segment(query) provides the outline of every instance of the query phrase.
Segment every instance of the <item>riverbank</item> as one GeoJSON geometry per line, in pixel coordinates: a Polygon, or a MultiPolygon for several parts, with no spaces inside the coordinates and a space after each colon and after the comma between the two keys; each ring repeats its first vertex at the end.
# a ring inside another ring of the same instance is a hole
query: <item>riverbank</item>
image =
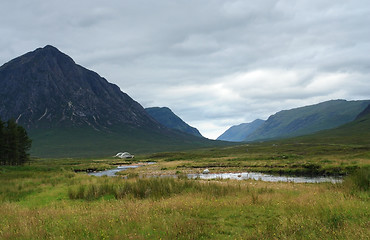
{"type": "Polygon", "coordinates": [[[370,151],[365,147],[336,145],[325,148],[320,145],[305,145],[270,146],[262,145],[249,145],[220,149],[207,149],[190,152],[164,153],[136,156],[134,160],[108,159],[37,159],[25,166],[0,166],[0,239],[311,239],[367,239],[370,235],[370,208],[369,171],[370,151]],[[311,169],[325,169],[333,173],[337,169],[352,176],[345,176],[342,183],[317,183],[265,182],[252,179],[244,180],[221,179],[209,180],[199,178],[187,179],[187,174],[201,174],[205,168],[209,168],[210,173],[241,173],[259,169],[298,169],[304,166],[319,166],[311,169]],[[121,177],[116,178],[89,176],[87,170],[99,171],[113,169],[119,166],[133,166],[139,162],[143,165],[137,168],[131,168],[118,173],[121,177]],[[165,178],[166,174],[176,174],[178,178],[165,178]],[[146,164],[153,161],[157,164],[146,164]],[[163,177],[152,177],[158,174],[163,177]]]}
{"type": "Polygon", "coordinates": [[[135,174],[134,176],[132,172],[127,173],[127,170],[136,169],[145,166],[155,164],[153,161],[149,164],[142,163],[138,164],[134,164],[123,166],[119,166],[116,168],[102,171],[92,172],[88,173],[88,175],[102,177],[102,176],[115,177],[123,177],[127,179],[129,176],[133,177],[133,176],[141,178],[151,177],[155,177],[184,178],[192,179],[215,180],[224,180],[228,179],[233,180],[246,180],[251,179],[260,181],[271,182],[284,182],[307,183],[319,183],[324,182],[339,183],[343,182],[341,177],[314,176],[309,177],[305,176],[283,176],[269,175],[261,173],[254,172],[222,173],[211,173],[207,168],[201,173],[179,174],[167,174],[156,172],[148,172],[144,175],[135,174]]]}
{"type": "Polygon", "coordinates": [[[69,171],[11,169],[0,174],[1,204],[0,239],[48,239],[53,238],[68,239],[208,239],[366,239],[369,235],[370,214],[369,209],[369,190],[356,190],[350,182],[339,184],[325,183],[311,184],[299,183],[265,182],[252,180],[238,181],[234,180],[212,181],[165,178],[131,179],[95,177],[69,171]]]}

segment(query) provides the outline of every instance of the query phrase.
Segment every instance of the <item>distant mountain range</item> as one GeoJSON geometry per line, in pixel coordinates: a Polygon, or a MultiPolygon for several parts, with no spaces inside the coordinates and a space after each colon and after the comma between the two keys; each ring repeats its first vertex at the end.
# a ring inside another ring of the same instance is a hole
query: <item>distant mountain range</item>
{"type": "Polygon", "coordinates": [[[297,137],[284,140],[284,141],[289,142],[310,143],[329,144],[349,144],[370,145],[370,104],[368,107],[357,116],[354,121],[345,124],[333,129],[326,130],[320,131],[316,133],[308,135],[297,137]]]}
{"type": "Polygon", "coordinates": [[[148,114],[161,124],[169,128],[173,129],[190,134],[195,136],[202,137],[202,136],[199,131],[195,128],[190,126],[175,114],[172,111],[172,110],[167,107],[150,107],[152,108],[147,108],[145,109],[148,114]]]}
{"type": "MultiPolygon", "coordinates": [[[[317,132],[326,129],[332,129],[352,121],[369,105],[370,100],[357,101],[335,100],[324,102],[318,104],[287,110],[281,111],[269,117],[266,121],[253,131],[245,131],[241,129],[242,132],[237,132],[238,136],[246,136],[245,138],[239,141],[247,141],[266,140],[300,136],[317,132]]],[[[227,139],[239,139],[236,137],[233,138],[229,130],[222,135],[229,134],[227,139]]]]}
{"type": "Polygon", "coordinates": [[[120,90],[116,85],[112,84],[94,72],[76,64],[73,59],[61,52],[57,48],[48,45],[14,59],[0,67],[0,118],[4,120],[14,118],[18,123],[26,128],[33,141],[31,153],[36,156],[45,157],[108,156],[122,151],[139,152],[152,152],[187,149],[196,147],[213,146],[221,143],[170,129],[152,118],[142,106],[120,90]]]}
{"type": "Polygon", "coordinates": [[[233,126],[231,127],[216,139],[218,140],[230,141],[235,142],[240,142],[244,141],[247,137],[259,128],[265,121],[260,119],[258,119],[250,123],[243,123],[239,125],[233,126]]]}
{"type": "MultiPolygon", "coordinates": [[[[173,113],[169,108],[152,108],[144,109],[141,105],[119,89],[116,85],[112,84],[94,72],[76,64],[71,58],[54,47],[48,45],[14,59],[0,67],[0,118],[5,121],[12,118],[19,124],[26,128],[33,142],[31,152],[32,156],[43,157],[88,157],[111,156],[119,152],[127,151],[135,154],[190,149],[226,145],[224,141],[213,141],[202,137],[198,130],[190,126],[173,113]]],[[[269,117],[266,121],[258,120],[250,123],[232,127],[217,139],[231,141],[256,141],[294,137],[315,133],[323,139],[330,139],[334,141],[332,136],[340,136],[344,139],[348,138],[352,130],[356,137],[353,141],[369,137],[369,108],[370,100],[358,101],[334,100],[313,105],[279,112],[269,117]],[[333,129],[328,132],[324,129],[333,129]]],[[[305,139],[310,139],[310,135],[305,139]]]]}
{"type": "Polygon", "coordinates": [[[370,119],[370,103],[356,118],[356,120],[360,120],[364,118],[369,119],[370,119]]]}

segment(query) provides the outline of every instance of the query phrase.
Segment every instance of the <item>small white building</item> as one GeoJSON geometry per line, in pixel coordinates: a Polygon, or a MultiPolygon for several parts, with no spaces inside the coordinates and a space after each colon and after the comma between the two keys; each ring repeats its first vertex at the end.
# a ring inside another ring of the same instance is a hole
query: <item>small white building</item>
{"type": "Polygon", "coordinates": [[[122,159],[127,158],[134,158],[134,155],[129,154],[131,153],[125,152],[121,152],[117,153],[114,157],[117,157],[122,159]]]}

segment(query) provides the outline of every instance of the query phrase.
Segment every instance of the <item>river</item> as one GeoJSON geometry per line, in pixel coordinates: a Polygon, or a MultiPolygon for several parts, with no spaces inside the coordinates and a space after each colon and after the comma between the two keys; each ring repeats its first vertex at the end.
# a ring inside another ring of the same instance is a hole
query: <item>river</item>
{"type": "MultiPolygon", "coordinates": [[[[323,182],[340,183],[342,182],[342,178],[335,177],[319,176],[312,177],[284,176],[278,176],[272,175],[256,172],[242,172],[238,173],[223,173],[191,174],[187,174],[188,179],[202,179],[206,180],[215,179],[222,179],[245,180],[251,179],[269,182],[284,182],[307,183],[319,183],[323,182]]],[[[137,168],[144,165],[128,165],[126,166],[120,166],[115,169],[112,169],[98,172],[88,173],[89,175],[98,176],[116,176],[115,173],[132,168],[137,168]]],[[[178,177],[175,175],[168,175],[168,177],[178,177]]],[[[155,164],[153,163],[147,163],[150,164],[155,164]]]]}

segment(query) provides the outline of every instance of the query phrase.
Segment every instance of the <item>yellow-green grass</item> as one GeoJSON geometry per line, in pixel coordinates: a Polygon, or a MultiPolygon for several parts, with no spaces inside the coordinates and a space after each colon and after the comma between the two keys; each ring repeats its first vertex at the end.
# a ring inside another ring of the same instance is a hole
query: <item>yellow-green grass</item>
{"type": "Polygon", "coordinates": [[[319,184],[270,183],[257,181],[207,181],[165,178],[131,179],[95,177],[63,170],[53,170],[43,171],[39,169],[30,170],[8,169],[0,174],[0,196],[1,201],[0,216],[0,239],[367,239],[370,235],[369,190],[356,190],[352,182],[346,180],[344,184],[323,183],[319,184]],[[142,191],[145,195],[136,195],[132,192],[118,196],[108,189],[116,190],[128,183],[142,191]],[[81,187],[92,190],[81,198],[74,198],[72,192],[81,187]],[[160,195],[153,194],[168,189],[160,195]],[[159,185],[154,187],[153,183],[159,185]]]}
{"type": "MultiPolygon", "coordinates": [[[[135,159],[126,160],[116,159],[109,157],[97,159],[33,159],[31,166],[47,167],[52,168],[61,168],[66,170],[81,171],[97,171],[116,167],[118,165],[122,165],[140,162],[148,162],[153,161],[157,163],[156,166],[150,166],[151,172],[169,173],[184,172],[201,172],[205,167],[217,172],[244,171],[255,171],[275,174],[296,175],[346,175],[359,168],[370,166],[370,146],[366,145],[334,144],[292,143],[274,142],[269,143],[253,144],[246,144],[238,146],[222,148],[215,148],[189,151],[179,152],[172,152],[158,153],[146,155],[136,155],[135,159]]],[[[136,171],[142,171],[141,168],[136,171]]]]}
{"type": "Polygon", "coordinates": [[[0,166],[0,239],[370,239],[370,210],[369,171],[370,151],[366,145],[340,145],[263,143],[218,149],[206,149],[194,151],[151,154],[138,156],[134,159],[126,160],[109,158],[93,159],[35,159],[25,166],[0,166]],[[185,173],[200,172],[207,167],[213,172],[244,171],[256,171],[295,174],[319,174],[323,172],[330,174],[341,174],[352,173],[342,184],[322,183],[318,184],[272,183],[249,180],[244,181],[222,180],[189,180],[182,177],[185,173]],[[153,161],[157,163],[125,171],[116,178],[88,176],[84,171],[105,170],[122,164],[153,161]],[[170,175],[177,174],[180,179],[166,178],[145,178],[154,175],[170,175]]]}
{"type": "MultiPolygon", "coordinates": [[[[370,166],[370,149],[367,145],[309,144],[285,144],[266,143],[262,144],[244,145],[219,149],[211,149],[183,152],[173,152],[153,154],[142,157],[141,160],[158,162],[157,166],[150,166],[159,170],[167,170],[170,172],[201,172],[205,167],[214,172],[250,171],[290,175],[346,175],[354,171],[359,168],[370,166]]],[[[141,172],[141,169],[136,170],[141,172]]]]}

